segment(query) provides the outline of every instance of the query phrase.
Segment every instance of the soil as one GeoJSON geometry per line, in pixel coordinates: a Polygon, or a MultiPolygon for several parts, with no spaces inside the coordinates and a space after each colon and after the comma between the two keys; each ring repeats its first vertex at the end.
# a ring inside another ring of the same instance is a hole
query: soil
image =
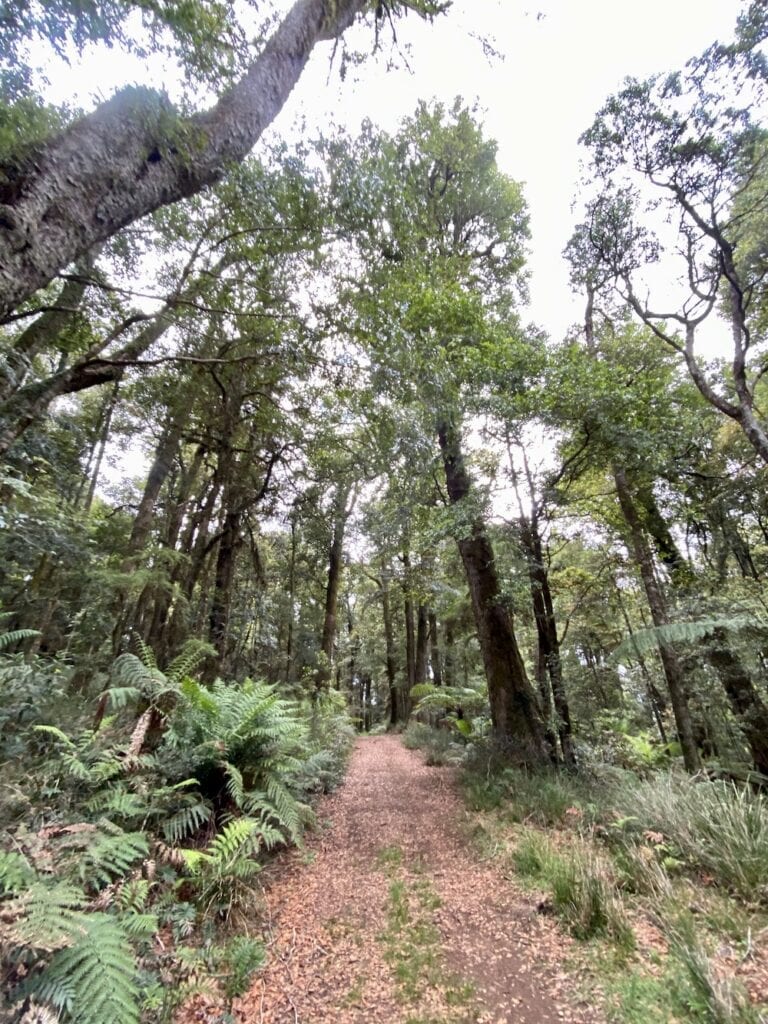
{"type": "MultiPolygon", "coordinates": [[[[511,1024],[601,1024],[598,1012],[577,996],[573,975],[564,966],[571,942],[552,920],[537,913],[535,900],[518,889],[472,849],[463,826],[467,819],[451,768],[425,766],[421,754],[405,749],[397,737],[389,735],[361,739],[354,750],[345,784],[321,803],[318,811],[319,827],[302,850],[289,851],[264,873],[264,910],[269,939],[269,962],[250,991],[235,1004],[235,1019],[243,1024],[511,1024]]],[[[211,1019],[200,1006],[198,1020],[211,1019]]]]}

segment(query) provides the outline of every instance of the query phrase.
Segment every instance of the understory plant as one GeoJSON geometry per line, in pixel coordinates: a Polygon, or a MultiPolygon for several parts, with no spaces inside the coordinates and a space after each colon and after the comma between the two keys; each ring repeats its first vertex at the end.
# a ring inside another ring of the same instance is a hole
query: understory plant
{"type": "MultiPolygon", "coordinates": [[[[213,979],[230,1004],[265,959],[259,939],[227,938],[227,933],[253,901],[255,881],[265,852],[278,844],[298,842],[312,816],[307,797],[339,781],[353,731],[347,728],[345,708],[331,699],[320,711],[320,727],[310,741],[308,714],[269,685],[258,681],[199,683],[190,673],[198,656],[184,657],[162,673],[145,649],[141,656],[121,655],[96,706],[83,695],[68,693],[65,729],[58,699],[24,710],[4,736],[0,880],[0,965],[3,986],[19,1014],[35,1012],[42,1019],[80,1024],[136,1024],[147,1015],[154,1021],[169,1021],[176,1005],[199,987],[201,977],[213,979]],[[156,941],[160,931],[173,935],[172,949],[156,941]]],[[[0,684],[13,693],[15,662],[0,666],[0,684]]]]}

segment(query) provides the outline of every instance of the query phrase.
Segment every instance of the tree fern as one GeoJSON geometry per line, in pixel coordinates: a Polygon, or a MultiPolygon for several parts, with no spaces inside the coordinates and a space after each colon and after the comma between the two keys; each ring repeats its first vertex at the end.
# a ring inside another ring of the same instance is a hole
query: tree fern
{"type": "Polygon", "coordinates": [[[621,662],[634,660],[654,650],[661,644],[671,645],[700,642],[718,631],[741,633],[750,633],[764,637],[768,634],[768,622],[754,617],[736,616],[677,622],[638,630],[621,642],[612,653],[612,659],[621,662]]]}
{"type": "Polygon", "coordinates": [[[487,707],[487,696],[480,691],[467,687],[437,687],[430,683],[419,684],[411,689],[411,697],[418,702],[414,708],[415,712],[426,710],[437,710],[479,712],[487,707]]]}

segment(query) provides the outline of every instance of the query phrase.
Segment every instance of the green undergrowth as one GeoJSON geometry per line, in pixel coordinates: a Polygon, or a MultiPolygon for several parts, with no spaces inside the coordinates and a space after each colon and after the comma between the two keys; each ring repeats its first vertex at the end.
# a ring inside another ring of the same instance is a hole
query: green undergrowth
{"type": "Polygon", "coordinates": [[[401,741],[406,748],[423,750],[425,762],[428,766],[434,766],[455,765],[461,762],[464,752],[464,745],[460,742],[457,734],[446,729],[437,729],[427,724],[411,720],[402,734],[401,741]]]}
{"type": "Polygon", "coordinates": [[[478,761],[465,769],[463,783],[465,801],[473,812],[469,826],[473,843],[482,857],[495,860],[506,875],[538,895],[540,912],[554,915],[577,941],[573,956],[590,980],[583,996],[603,991],[607,1018],[615,1024],[767,1024],[768,1006],[751,1006],[744,986],[734,975],[735,967],[765,954],[768,929],[768,804],[761,794],[726,782],[692,778],[673,772],[660,772],[641,778],[624,770],[570,776],[556,773],[534,774],[478,761]]]}
{"type": "Polygon", "coordinates": [[[472,1007],[474,988],[447,968],[435,916],[442,903],[428,880],[420,872],[420,864],[406,864],[402,849],[396,846],[381,848],[377,859],[379,867],[387,877],[389,885],[386,907],[386,927],[378,937],[383,949],[383,956],[391,971],[401,1001],[416,1014],[407,1018],[408,1024],[471,1024],[476,1018],[472,1007]],[[432,992],[448,1009],[439,1017],[420,1015],[421,1006],[429,1004],[432,992]]]}
{"type": "Polygon", "coordinates": [[[259,874],[264,861],[277,846],[299,842],[313,820],[312,798],[340,783],[353,736],[341,698],[331,695],[310,709],[282,697],[274,687],[255,681],[204,685],[193,678],[194,654],[161,672],[146,649],[141,658],[125,654],[116,660],[107,687],[94,695],[41,684],[39,703],[18,703],[17,671],[23,672],[28,690],[30,668],[11,660],[0,663],[0,911],[0,981],[13,1006],[31,1005],[42,1019],[74,1024],[165,1024],[189,996],[204,989],[217,999],[222,1024],[230,1019],[232,1001],[245,991],[267,955],[259,935],[248,934],[259,905],[259,874]]]}

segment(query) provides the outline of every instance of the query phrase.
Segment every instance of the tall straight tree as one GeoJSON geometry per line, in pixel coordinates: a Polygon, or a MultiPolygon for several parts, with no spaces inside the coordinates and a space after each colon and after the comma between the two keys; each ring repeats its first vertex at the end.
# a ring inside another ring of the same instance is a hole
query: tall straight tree
{"type": "Polygon", "coordinates": [[[482,500],[470,478],[462,441],[462,419],[471,405],[467,396],[486,372],[508,366],[515,293],[520,287],[528,222],[519,186],[497,170],[495,144],[485,138],[472,113],[458,102],[450,109],[422,104],[394,138],[366,133],[354,143],[328,146],[332,188],[337,210],[348,237],[369,266],[365,281],[349,298],[356,332],[372,353],[374,385],[407,401],[424,429],[437,435],[444,484],[469,589],[488,684],[493,726],[497,739],[528,764],[543,764],[549,758],[541,716],[516,639],[509,609],[503,599],[482,500]],[[371,183],[376,181],[377,206],[371,211],[371,183]]]}

